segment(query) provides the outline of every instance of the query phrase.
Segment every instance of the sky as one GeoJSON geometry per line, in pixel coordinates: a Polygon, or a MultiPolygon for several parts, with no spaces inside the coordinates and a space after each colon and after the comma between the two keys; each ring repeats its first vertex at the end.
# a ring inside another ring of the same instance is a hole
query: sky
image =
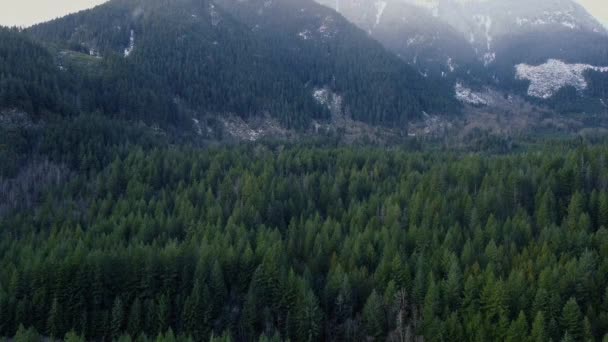
{"type": "MultiPolygon", "coordinates": [[[[11,26],[27,26],[59,17],[73,12],[92,7],[101,3],[105,2],[105,0],[0,0],[0,25],[11,26]]],[[[604,24],[608,27],[608,7],[607,0],[577,0],[604,24]]]]}

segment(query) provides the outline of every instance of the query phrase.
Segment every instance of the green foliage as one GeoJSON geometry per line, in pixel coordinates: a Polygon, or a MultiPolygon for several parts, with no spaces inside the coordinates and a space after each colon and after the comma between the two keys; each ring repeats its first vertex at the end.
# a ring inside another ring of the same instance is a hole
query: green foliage
{"type": "Polygon", "coordinates": [[[99,111],[114,118],[140,121],[165,128],[192,129],[193,115],[204,121],[219,121],[222,115],[235,114],[244,119],[271,116],[286,127],[303,129],[309,127],[312,119],[329,119],[331,114],[327,103],[321,104],[312,96],[315,90],[326,88],[341,96],[340,102],[345,114],[357,120],[378,125],[406,125],[409,120],[419,117],[423,111],[441,113],[458,111],[459,105],[452,96],[453,90],[444,82],[427,79],[335,12],[312,1],[284,1],[267,4],[260,0],[245,2],[194,0],[167,1],[163,0],[116,0],[94,8],[30,28],[24,34],[6,34],[6,43],[0,31],[0,46],[11,47],[6,53],[0,48],[0,74],[9,69],[8,77],[0,77],[0,109],[6,104],[31,112],[43,107],[64,114],[63,106],[73,113],[99,111]],[[26,64],[13,70],[25,70],[24,74],[11,71],[21,57],[25,56],[26,64]],[[340,33],[320,32],[327,19],[331,21],[331,29],[340,33]],[[304,28],[315,35],[314,39],[299,39],[304,28]],[[29,35],[52,47],[53,54],[32,40],[29,35]],[[129,56],[124,55],[132,36],[135,48],[129,56]],[[10,56],[5,64],[2,55],[10,56]]]}
{"type": "Polygon", "coordinates": [[[85,342],[86,340],[82,337],[77,334],[74,330],[71,330],[65,335],[64,340],[66,342],[85,342]]]}
{"type": "Polygon", "coordinates": [[[65,76],[60,73],[50,52],[38,44],[26,34],[16,29],[10,29],[0,26],[0,110],[11,109],[15,108],[36,116],[60,113],[70,114],[74,112],[73,108],[64,93],[71,88],[65,76]]]}
{"type": "Polygon", "coordinates": [[[30,328],[26,329],[22,326],[24,325],[19,325],[19,327],[14,338],[14,342],[38,342],[41,340],[41,336],[38,334],[34,328],[30,328]]]}
{"type": "Polygon", "coordinates": [[[575,340],[581,339],[583,335],[582,317],[580,309],[575,299],[574,298],[570,298],[565,305],[562,311],[562,322],[563,330],[567,333],[569,337],[575,340]]]}
{"type": "Polygon", "coordinates": [[[375,340],[382,340],[382,336],[385,334],[386,326],[386,322],[383,302],[382,297],[378,295],[374,289],[363,306],[363,322],[367,336],[369,336],[375,340]]]}
{"type": "Polygon", "coordinates": [[[530,338],[531,342],[539,342],[548,340],[545,322],[545,318],[543,312],[539,311],[536,316],[533,322],[532,327],[531,334],[530,338]]]}
{"type": "Polygon", "coordinates": [[[608,171],[606,146],[584,146],[559,153],[525,153],[497,156],[472,154],[409,152],[399,149],[296,147],[255,145],[200,149],[182,146],[160,147],[145,142],[135,146],[129,141],[150,141],[137,135],[113,137],[110,123],[95,134],[95,122],[80,121],[65,127],[65,136],[82,137],[83,150],[98,153],[99,162],[87,168],[64,149],[51,131],[41,138],[39,154],[70,171],[57,185],[40,187],[40,196],[26,207],[10,207],[0,215],[0,335],[35,341],[41,336],[75,340],[206,341],[210,338],[228,340],[394,340],[421,337],[429,341],[461,340],[494,341],[600,340],[607,332],[608,231],[599,224],[608,171]],[[581,155],[587,167],[581,169],[581,155]]]}

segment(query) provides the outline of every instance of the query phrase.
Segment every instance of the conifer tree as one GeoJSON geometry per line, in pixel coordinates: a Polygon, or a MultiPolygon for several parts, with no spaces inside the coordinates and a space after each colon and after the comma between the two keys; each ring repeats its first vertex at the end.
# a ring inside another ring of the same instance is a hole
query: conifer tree
{"type": "Polygon", "coordinates": [[[365,303],[363,310],[363,321],[367,335],[375,339],[380,339],[384,335],[386,327],[386,321],[383,301],[381,297],[374,289],[365,303]]]}
{"type": "Polygon", "coordinates": [[[125,319],[124,308],[121,300],[118,296],[114,302],[112,310],[110,327],[111,329],[112,337],[116,339],[120,336],[122,332],[125,319]]]}
{"type": "Polygon", "coordinates": [[[542,311],[538,311],[532,325],[531,336],[531,342],[539,342],[548,340],[546,332],[545,319],[544,315],[542,311]]]}
{"type": "Polygon", "coordinates": [[[574,340],[580,340],[583,336],[582,315],[579,306],[574,298],[570,298],[564,306],[562,311],[561,322],[563,331],[567,333],[568,337],[574,340]]]}

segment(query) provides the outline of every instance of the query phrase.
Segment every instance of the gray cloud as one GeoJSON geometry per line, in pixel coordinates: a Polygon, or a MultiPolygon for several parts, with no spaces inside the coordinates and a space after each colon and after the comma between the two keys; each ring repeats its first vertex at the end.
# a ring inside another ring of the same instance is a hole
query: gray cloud
{"type": "MultiPolygon", "coordinates": [[[[0,0],[0,25],[15,26],[28,26],[36,23],[45,21],[97,5],[107,0],[0,0]]],[[[598,18],[602,22],[608,26],[608,6],[605,0],[577,0],[589,10],[589,12],[598,18]]]]}

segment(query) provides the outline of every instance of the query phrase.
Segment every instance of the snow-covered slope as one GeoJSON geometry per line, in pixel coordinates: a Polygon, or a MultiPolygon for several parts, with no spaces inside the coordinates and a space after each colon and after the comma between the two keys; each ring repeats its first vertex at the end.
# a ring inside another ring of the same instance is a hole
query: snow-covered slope
{"type": "Polygon", "coordinates": [[[466,84],[489,87],[505,92],[518,92],[523,95],[549,100],[561,89],[570,85],[577,89],[581,96],[588,87],[587,70],[604,71],[594,67],[608,65],[608,30],[574,0],[315,0],[338,11],[408,63],[416,67],[422,75],[437,75],[453,85],[460,102],[482,102],[471,98],[472,92],[467,92],[466,84]],[[523,90],[521,80],[529,80],[531,85],[523,90]]]}
{"type": "Polygon", "coordinates": [[[537,66],[532,66],[525,64],[520,64],[516,66],[516,76],[518,79],[531,81],[528,90],[528,95],[544,99],[550,98],[562,88],[568,86],[572,86],[579,91],[587,90],[587,82],[584,74],[588,71],[593,71],[605,73],[608,72],[608,67],[599,67],[586,64],[569,64],[559,60],[551,59],[545,63],[537,66]]]}
{"type": "Polygon", "coordinates": [[[316,0],[320,3],[337,10],[350,20],[404,60],[418,69],[422,75],[428,75],[448,77],[470,61],[475,58],[475,52],[464,37],[447,23],[441,21],[433,11],[434,5],[431,1],[422,1],[411,3],[405,0],[316,0]]]}

